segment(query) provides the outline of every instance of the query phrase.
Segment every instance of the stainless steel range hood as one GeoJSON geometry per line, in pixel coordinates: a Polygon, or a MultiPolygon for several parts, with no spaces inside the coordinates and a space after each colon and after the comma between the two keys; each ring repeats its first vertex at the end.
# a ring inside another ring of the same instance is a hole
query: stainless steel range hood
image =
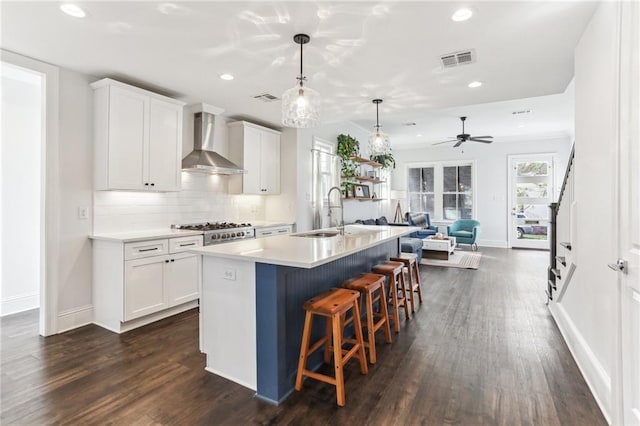
{"type": "Polygon", "coordinates": [[[194,150],[182,160],[182,170],[188,172],[194,172],[226,175],[247,173],[247,171],[243,169],[221,155],[214,151],[214,131],[215,115],[207,112],[197,112],[194,116],[194,150]]]}

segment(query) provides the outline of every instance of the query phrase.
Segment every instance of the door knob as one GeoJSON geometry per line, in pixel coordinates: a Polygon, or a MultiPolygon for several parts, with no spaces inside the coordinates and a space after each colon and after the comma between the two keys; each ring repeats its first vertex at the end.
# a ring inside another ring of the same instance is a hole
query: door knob
{"type": "Polygon", "coordinates": [[[615,271],[626,273],[627,269],[627,262],[623,259],[618,259],[616,263],[614,264],[608,264],[609,268],[615,271]]]}

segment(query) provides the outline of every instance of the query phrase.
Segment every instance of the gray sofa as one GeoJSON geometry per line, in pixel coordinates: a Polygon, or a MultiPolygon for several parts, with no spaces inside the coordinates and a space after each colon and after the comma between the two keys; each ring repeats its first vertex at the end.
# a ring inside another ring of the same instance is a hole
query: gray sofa
{"type": "MultiPolygon", "coordinates": [[[[422,258],[422,240],[418,238],[408,237],[401,237],[400,239],[401,251],[407,253],[413,253],[417,255],[418,263],[422,258]]],[[[390,225],[387,220],[385,216],[381,216],[380,218],[376,219],[368,219],[356,220],[355,224],[356,223],[366,225],[390,225]]]]}

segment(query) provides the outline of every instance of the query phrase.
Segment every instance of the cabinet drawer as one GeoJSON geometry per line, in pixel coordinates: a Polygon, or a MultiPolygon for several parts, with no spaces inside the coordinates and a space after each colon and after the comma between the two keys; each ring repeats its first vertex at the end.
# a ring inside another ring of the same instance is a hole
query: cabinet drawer
{"type": "Polygon", "coordinates": [[[256,229],[256,238],[269,237],[269,236],[286,234],[291,233],[292,229],[292,225],[287,225],[285,226],[256,229]]]}
{"type": "Polygon", "coordinates": [[[193,248],[203,246],[203,236],[189,236],[187,237],[173,238],[169,240],[169,251],[171,254],[183,252],[193,248]]]}
{"type": "Polygon", "coordinates": [[[426,250],[445,251],[451,248],[451,244],[449,240],[439,241],[435,241],[423,240],[423,250],[426,250]]]}
{"type": "Polygon", "coordinates": [[[159,240],[153,240],[130,243],[126,243],[124,246],[124,254],[125,260],[139,259],[152,256],[168,254],[168,239],[161,239],[159,240]]]}

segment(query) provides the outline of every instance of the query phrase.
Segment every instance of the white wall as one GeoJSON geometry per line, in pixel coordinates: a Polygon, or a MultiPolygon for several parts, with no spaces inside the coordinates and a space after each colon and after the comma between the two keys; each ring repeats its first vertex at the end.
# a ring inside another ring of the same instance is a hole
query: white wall
{"type": "Polygon", "coordinates": [[[60,68],[59,81],[60,86],[59,99],[59,237],[59,262],[58,266],[59,284],[58,308],[59,312],[59,329],[64,330],[91,321],[92,293],[91,289],[92,275],[92,246],[87,236],[91,233],[91,219],[78,219],[78,207],[92,207],[93,179],[93,128],[92,124],[93,110],[93,92],[89,85],[95,78],[60,68]]]}
{"type": "Polygon", "coordinates": [[[1,194],[3,210],[2,215],[2,272],[0,286],[0,315],[6,315],[39,307],[40,281],[40,261],[41,167],[40,163],[42,136],[42,77],[32,72],[3,63],[2,94],[1,194]]]}
{"type": "MultiPolygon", "coordinates": [[[[436,146],[429,146],[419,149],[398,149],[394,150],[397,167],[392,178],[392,189],[406,190],[406,169],[408,164],[423,162],[446,161],[475,160],[476,191],[476,219],[481,222],[480,246],[507,247],[509,211],[508,200],[508,155],[539,153],[557,153],[557,163],[555,167],[556,189],[561,185],[572,143],[570,136],[545,139],[532,137],[528,140],[511,140],[497,141],[489,145],[469,143],[464,144],[464,153],[459,149],[453,149],[450,145],[436,146]]],[[[403,212],[407,212],[407,200],[401,203],[403,212]]],[[[391,208],[395,209],[394,203],[391,208]]]]}
{"type": "MultiPolygon", "coordinates": [[[[617,143],[618,124],[617,120],[619,43],[617,31],[619,27],[618,4],[606,2],[600,4],[577,47],[575,57],[576,130],[573,219],[571,241],[573,249],[570,253],[571,260],[576,266],[576,270],[562,297],[550,305],[550,309],[601,409],[610,422],[617,408],[613,402],[616,391],[612,385],[616,350],[616,273],[607,268],[607,262],[614,262],[616,226],[614,213],[617,143]]],[[[571,207],[563,203],[560,210],[571,207]]]]}

